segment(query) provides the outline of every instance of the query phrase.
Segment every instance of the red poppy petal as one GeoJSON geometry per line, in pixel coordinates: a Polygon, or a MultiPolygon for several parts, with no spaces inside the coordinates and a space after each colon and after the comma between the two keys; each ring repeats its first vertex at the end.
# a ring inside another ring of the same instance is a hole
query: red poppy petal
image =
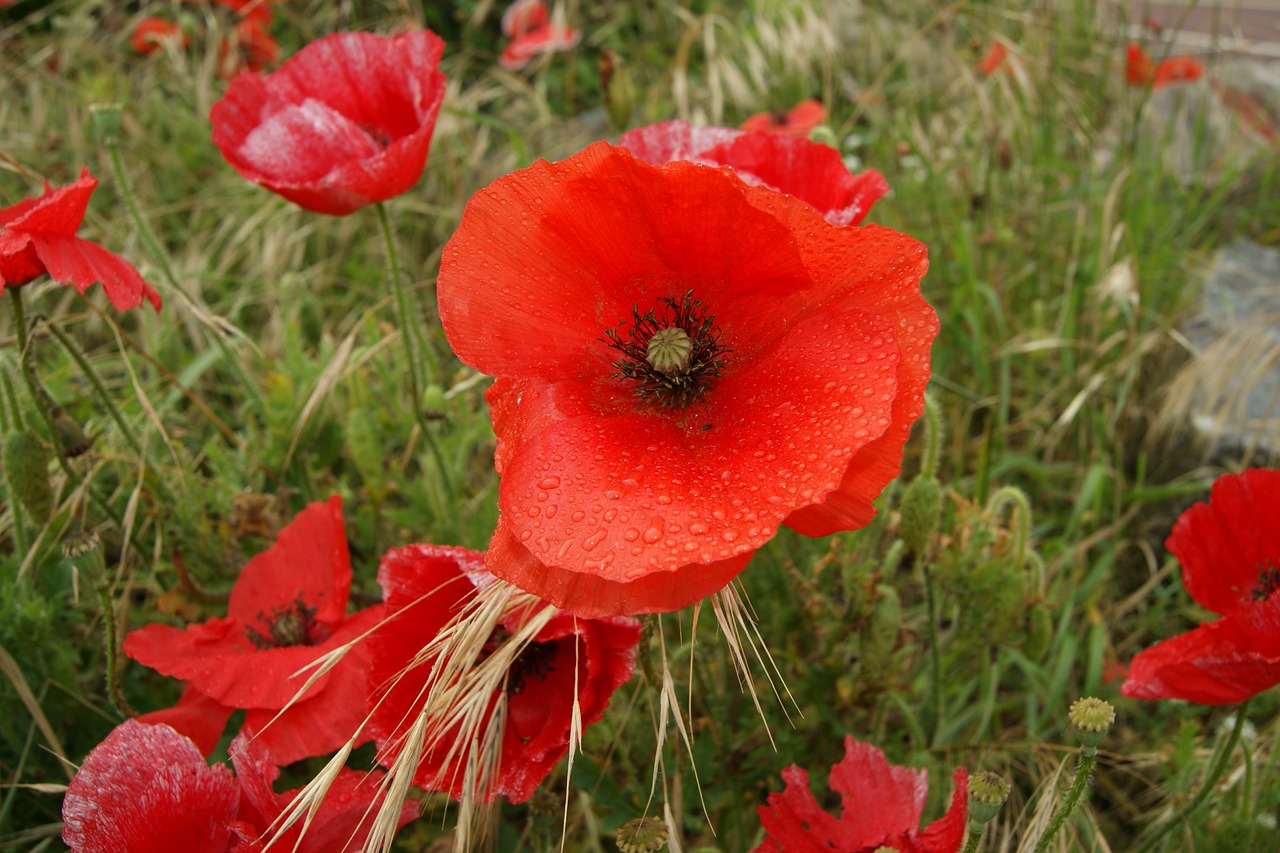
{"type": "Polygon", "coordinates": [[[309,210],[335,215],[347,214],[364,205],[396,196],[416,184],[425,164],[436,115],[443,98],[445,78],[437,69],[444,45],[434,33],[424,30],[387,39],[368,33],[339,33],[312,42],[266,79],[244,74],[232,81],[225,97],[212,108],[213,138],[230,164],[245,178],[265,186],[309,210]]]}
{"type": "MultiPolygon", "coordinates": [[[[694,562],[711,564],[753,551],[774,535],[776,528],[796,507],[819,501],[840,484],[850,457],[886,430],[894,396],[897,350],[885,323],[864,311],[827,313],[802,323],[767,353],[737,372],[726,374],[704,405],[691,406],[684,418],[650,413],[577,417],[555,423],[533,435],[510,460],[500,485],[499,500],[506,526],[535,559],[556,570],[587,572],[624,585],[650,572],[669,572],[694,562]]],[[[491,561],[491,568],[502,577],[504,571],[491,561]]]]}
{"type": "Polygon", "coordinates": [[[1258,587],[1260,572],[1267,568],[1280,568],[1280,470],[1251,469],[1239,474],[1221,476],[1213,484],[1208,502],[1194,504],[1176,522],[1165,545],[1181,561],[1183,582],[1193,599],[1206,608],[1220,614],[1227,614],[1251,602],[1258,587]]]}
{"type": "Polygon", "coordinates": [[[918,847],[921,853],[956,853],[962,846],[966,838],[968,817],[968,775],[966,767],[959,767],[953,775],[954,793],[948,810],[943,816],[929,824],[920,834],[920,840],[918,847]]]}
{"type": "Polygon", "coordinates": [[[811,790],[807,772],[794,765],[781,772],[786,787],[783,792],[769,794],[767,806],[760,806],[757,810],[766,833],[774,843],[774,848],[762,846],[756,850],[782,849],[790,853],[827,853],[833,849],[850,849],[857,850],[875,843],[878,838],[865,842],[860,838],[846,835],[841,822],[820,807],[811,790]]]}
{"type": "Polygon", "coordinates": [[[1129,42],[1126,49],[1127,53],[1127,80],[1130,85],[1142,86],[1151,81],[1154,74],[1153,63],[1143,49],[1135,42],[1129,42]]]}
{"type": "Polygon", "coordinates": [[[0,211],[0,221],[6,228],[29,234],[42,233],[51,235],[74,236],[83,221],[90,197],[98,183],[86,167],[82,167],[81,175],[77,180],[65,186],[53,188],[46,181],[44,193],[38,198],[24,200],[0,211]]]}
{"type": "Polygon", "coordinates": [[[270,617],[274,609],[293,605],[300,601],[313,610],[315,620],[328,628],[340,623],[345,617],[351,579],[350,559],[342,513],[342,498],[335,494],[327,502],[310,504],[280,531],[274,544],[253,558],[243,569],[232,590],[228,606],[229,617],[266,635],[270,633],[270,617]]]}
{"type": "Polygon", "coordinates": [[[1193,57],[1170,57],[1161,61],[1156,65],[1152,80],[1153,88],[1159,88],[1173,83],[1194,81],[1201,78],[1204,74],[1204,65],[1193,57]]]}
{"type": "MultiPolygon", "coordinates": [[[[789,312],[776,310],[780,297],[813,287],[796,255],[793,237],[771,212],[753,210],[741,181],[720,170],[681,161],[656,169],[605,143],[598,143],[556,164],[542,162],[496,181],[469,201],[460,226],[445,248],[439,279],[440,318],[453,348],[464,362],[488,374],[512,377],[535,376],[546,379],[612,375],[614,352],[602,340],[604,333],[631,319],[632,310],[647,311],[662,296],[679,297],[691,288],[715,316],[726,345],[743,357],[773,340],[795,320],[789,312]]],[[[809,207],[802,202],[773,193],[781,206],[809,207]]]]}
{"type": "Polygon", "coordinates": [[[635,157],[656,166],[660,166],[674,160],[701,161],[703,153],[712,148],[731,142],[742,134],[741,130],[728,128],[697,126],[681,120],[671,120],[626,131],[619,140],[619,145],[630,150],[635,157]]]}
{"type": "Polygon", "coordinates": [[[801,102],[788,111],[785,132],[799,136],[805,136],[826,119],[826,110],[824,105],[816,99],[808,99],[801,102]]]}
{"type": "Polygon", "coordinates": [[[880,749],[845,735],[845,758],[832,768],[829,779],[830,788],[842,795],[842,815],[839,823],[841,835],[832,838],[851,850],[879,845],[892,836],[917,832],[928,790],[927,773],[904,766],[891,765],[880,749]]]}
{"type": "Polygon", "coordinates": [[[549,23],[550,15],[546,3],[541,0],[516,0],[505,11],[501,19],[501,30],[505,36],[512,37],[544,26],[549,23]]]}
{"type": "Polygon", "coordinates": [[[43,275],[46,271],[36,252],[29,235],[0,229],[0,286],[21,286],[43,275]]]}
{"type": "Polygon", "coordinates": [[[63,805],[63,839],[75,853],[94,851],[129,851],[133,853],[165,853],[177,849],[193,853],[225,853],[232,840],[226,823],[235,817],[240,791],[228,767],[207,765],[195,745],[168,726],[147,725],[131,719],[121,724],[88,755],[68,788],[63,805]]]}
{"type": "Polygon", "coordinates": [[[627,583],[614,582],[593,574],[555,570],[537,561],[506,528],[501,514],[486,555],[490,571],[514,585],[575,614],[589,618],[673,611],[706,597],[724,587],[745,568],[753,554],[749,552],[716,563],[692,565],[676,571],[652,573],[627,583]]]}
{"type": "Polygon", "coordinates": [[[97,244],[79,238],[45,233],[31,233],[31,244],[51,278],[61,283],[70,283],[82,294],[94,283],[101,282],[111,304],[118,310],[126,310],[140,305],[144,296],[157,311],[162,303],[160,296],[131,264],[97,244]]]}
{"type": "Polygon", "coordinates": [[[1130,664],[1128,676],[1121,689],[1122,694],[1130,698],[1151,699],[1176,698],[1203,704],[1224,704],[1242,701],[1280,683],[1280,595],[1274,595],[1265,602],[1241,607],[1220,619],[1159,643],[1137,655],[1130,664]]]}
{"type": "Polygon", "coordinates": [[[748,117],[739,127],[739,130],[751,132],[765,132],[769,133],[776,132],[781,125],[777,122],[772,114],[768,112],[759,112],[748,117]]]}
{"type": "Polygon", "coordinates": [[[143,55],[147,55],[154,52],[160,48],[165,40],[181,37],[182,31],[178,24],[153,16],[149,16],[141,20],[135,28],[130,40],[130,46],[136,52],[143,55]]]}
{"type": "Polygon", "coordinates": [[[205,756],[211,755],[222,738],[227,722],[236,709],[222,704],[202,693],[191,685],[187,683],[178,702],[172,707],[141,715],[136,718],[139,722],[155,725],[168,725],[184,736],[190,739],[205,756]]]}
{"type": "Polygon", "coordinates": [[[499,65],[513,71],[525,66],[533,57],[543,53],[567,50],[577,45],[581,38],[581,32],[573,28],[551,25],[547,25],[513,37],[499,57],[499,65]]]}
{"type": "Polygon", "coordinates": [[[1003,63],[1007,57],[1007,50],[1001,42],[993,41],[990,45],[987,52],[977,64],[978,71],[983,74],[988,76],[994,73],[1003,63]]]}

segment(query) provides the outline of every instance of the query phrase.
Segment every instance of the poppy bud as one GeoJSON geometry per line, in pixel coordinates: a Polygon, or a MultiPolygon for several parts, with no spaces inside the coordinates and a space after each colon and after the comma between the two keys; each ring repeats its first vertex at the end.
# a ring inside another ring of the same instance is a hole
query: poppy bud
{"type": "Polygon", "coordinates": [[[1026,630],[1022,644],[1022,652],[1029,659],[1036,662],[1042,661],[1049,650],[1053,635],[1053,621],[1052,614],[1048,606],[1042,602],[1037,602],[1028,610],[1026,630]]]}
{"type": "Polygon", "coordinates": [[[1069,721],[1079,734],[1083,747],[1082,752],[1087,755],[1095,755],[1097,745],[1101,742],[1115,721],[1115,712],[1113,706],[1103,700],[1093,697],[1084,697],[1073,702],[1069,709],[1069,721]]]}
{"type": "Polygon", "coordinates": [[[653,817],[643,817],[629,820],[616,831],[615,839],[618,849],[624,853],[652,853],[661,849],[668,841],[669,833],[664,821],[653,817]]]}
{"type": "Polygon", "coordinates": [[[921,474],[912,481],[904,493],[901,508],[901,518],[898,535],[912,554],[921,555],[927,553],[937,529],[942,505],[943,494],[941,484],[932,476],[921,474]]]}
{"type": "Polygon", "coordinates": [[[49,518],[52,508],[52,493],[48,477],[48,456],[45,447],[33,434],[25,430],[18,430],[9,434],[4,443],[2,458],[11,495],[28,513],[35,522],[42,523],[49,518]]]}
{"type": "Polygon", "coordinates": [[[428,384],[423,390],[422,397],[422,405],[424,410],[429,414],[439,414],[444,412],[446,408],[446,402],[444,390],[439,384],[428,384]]]}
{"type": "Polygon", "coordinates": [[[636,99],[635,90],[631,77],[617,53],[607,48],[601,51],[599,69],[602,95],[606,111],[611,125],[616,132],[621,133],[626,131],[630,125],[636,99]]]}
{"type": "Polygon", "coordinates": [[[377,436],[377,431],[367,408],[355,405],[349,412],[345,423],[346,441],[351,457],[366,487],[375,492],[381,492],[385,484],[383,463],[384,455],[377,436]]]}
{"type": "Polygon", "coordinates": [[[95,439],[86,435],[79,423],[69,416],[65,411],[58,409],[53,415],[55,431],[59,442],[67,458],[75,458],[82,455],[90,449],[95,439]]]}
{"type": "Polygon", "coordinates": [[[122,118],[122,109],[119,103],[110,102],[108,103],[96,103],[89,107],[93,130],[96,140],[111,144],[117,141],[120,133],[122,118]]]}
{"type": "Polygon", "coordinates": [[[861,663],[865,677],[873,681],[879,681],[887,669],[896,644],[902,617],[902,609],[897,590],[890,586],[882,585],[877,587],[878,599],[867,623],[861,633],[862,647],[861,663]]]}
{"type": "Polygon", "coordinates": [[[993,819],[999,812],[1002,805],[1007,801],[1012,784],[998,774],[990,771],[981,771],[969,779],[969,818],[972,824],[983,825],[993,819]]]}

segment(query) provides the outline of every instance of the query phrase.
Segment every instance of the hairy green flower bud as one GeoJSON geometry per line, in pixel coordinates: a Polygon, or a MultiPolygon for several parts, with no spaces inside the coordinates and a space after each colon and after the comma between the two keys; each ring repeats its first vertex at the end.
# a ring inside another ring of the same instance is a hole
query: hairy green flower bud
{"type": "Polygon", "coordinates": [[[881,584],[877,589],[877,600],[868,622],[861,632],[862,649],[861,664],[865,678],[874,682],[880,681],[889,666],[896,643],[902,619],[902,609],[899,596],[895,588],[881,584]]]}
{"type": "Polygon", "coordinates": [[[900,513],[899,537],[913,555],[919,555],[927,553],[938,527],[943,498],[942,486],[934,477],[922,474],[916,477],[904,491],[900,513]]]}
{"type": "Polygon", "coordinates": [[[34,521],[41,524],[48,520],[52,510],[52,492],[48,476],[48,454],[42,443],[31,433],[25,430],[16,430],[5,438],[2,457],[11,495],[28,513],[34,521]]]}
{"type": "Polygon", "coordinates": [[[1052,642],[1054,627],[1052,610],[1043,602],[1034,603],[1027,613],[1027,620],[1025,633],[1021,649],[1028,659],[1037,662],[1042,661],[1049,650],[1052,642]]]}

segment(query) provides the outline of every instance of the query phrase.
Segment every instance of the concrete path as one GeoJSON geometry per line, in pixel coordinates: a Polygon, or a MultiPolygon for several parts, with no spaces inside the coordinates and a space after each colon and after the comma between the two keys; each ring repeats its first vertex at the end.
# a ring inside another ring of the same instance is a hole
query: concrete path
{"type": "Polygon", "coordinates": [[[1128,10],[1129,34],[1135,40],[1148,43],[1165,38],[1171,38],[1173,53],[1202,56],[1211,55],[1227,55],[1280,61],[1280,0],[1203,0],[1193,3],[1164,0],[1106,0],[1112,4],[1128,10]],[[1157,22],[1165,31],[1161,36],[1148,23],[1157,22]]]}

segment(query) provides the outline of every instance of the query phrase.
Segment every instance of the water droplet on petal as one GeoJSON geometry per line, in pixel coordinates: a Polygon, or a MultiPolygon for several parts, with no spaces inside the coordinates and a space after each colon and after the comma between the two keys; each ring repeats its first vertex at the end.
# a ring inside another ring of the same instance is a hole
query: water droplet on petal
{"type": "Polygon", "coordinates": [[[549,490],[555,489],[559,487],[561,482],[559,476],[550,476],[539,481],[537,485],[540,489],[549,490]]]}

